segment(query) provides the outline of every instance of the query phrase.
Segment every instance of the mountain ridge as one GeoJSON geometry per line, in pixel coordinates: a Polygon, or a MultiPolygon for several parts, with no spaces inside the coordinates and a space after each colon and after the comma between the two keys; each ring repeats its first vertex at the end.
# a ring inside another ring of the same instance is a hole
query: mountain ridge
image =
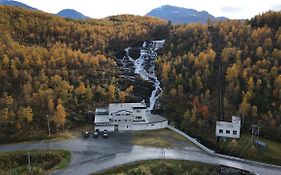
{"type": "MultiPolygon", "coordinates": [[[[90,18],[73,9],[64,9],[55,14],[54,15],[67,18],[76,19],[85,19],[90,18]]],[[[39,9],[35,8],[23,3],[17,1],[11,0],[0,0],[0,5],[13,6],[14,6],[30,10],[39,11],[39,9]]]]}
{"type": "Polygon", "coordinates": [[[90,18],[77,11],[73,9],[64,9],[62,10],[56,14],[57,16],[66,17],[64,18],[79,19],[85,19],[90,18]]]}
{"type": "Polygon", "coordinates": [[[157,8],[152,9],[151,11],[146,14],[146,16],[150,16],[159,18],[164,19],[170,21],[175,24],[186,23],[201,23],[206,24],[209,18],[212,21],[222,20],[226,20],[229,18],[223,17],[216,17],[210,14],[206,11],[199,11],[192,9],[181,7],[174,6],[168,5],[164,5],[157,8]]]}
{"type": "Polygon", "coordinates": [[[23,3],[17,1],[9,0],[0,0],[0,5],[14,6],[23,8],[31,10],[37,10],[35,11],[39,10],[35,8],[23,3]]]}

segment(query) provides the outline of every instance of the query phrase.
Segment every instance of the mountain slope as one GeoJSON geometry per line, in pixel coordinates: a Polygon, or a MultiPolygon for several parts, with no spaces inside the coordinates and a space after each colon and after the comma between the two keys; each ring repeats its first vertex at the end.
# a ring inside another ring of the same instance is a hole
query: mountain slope
{"type": "Polygon", "coordinates": [[[57,16],[65,17],[65,18],[80,19],[85,19],[89,18],[85,16],[81,13],[72,9],[65,9],[57,13],[57,16]]]}
{"type": "Polygon", "coordinates": [[[39,10],[35,8],[34,8],[23,3],[11,0],[0,0],[0,5],[14,6],[23,8],[31,10],[39,10]]]}
{"type": "Polygon", "coordinates": [[[206,23],[209,18],[211,21],[220,20],[224,20],[228,19],[224,17],[219,17],[217,18],[205,11],[201,11],[201,12],[191,9],[190,9],[179,7],[172,6],[168,5],[165,5],[154,9],[145,15],[150,16],[151,16],[167,20],[171,21],[173,23],[206,23]]]}
{"type": "MultiPolygon", "coordinates": [[[[122,55],[124,49],[129,45],[134,45],[144,40],[148,40],[159,35],[163,36],[162,30],[167,26],[167,22],[153,18],[129,15],[114,16],[99,20],[93,19],[82,22],[69,20],[39,11],[35,11],[7,6],[0,6],[0,32],[0,113],[0,136],[0,144],[17,141],[30,140],[34,138],[46,138],[46,115],[49,109],[53,110],[47,114],[53,118],[55,114],[56,107],[60,102],[68,114],[66,127],[69,124],[74,127],[79,123],[85,121],[85,111],[94,110],[94,105],[99,106],[108,105],[109,100],[119,99],[119,92],[126,92],[126,99],[136,98],[136,95],[129,95],[139,89],[140,99],[146,90],[150,95],[149,83],[145,84],[140,79],[136,85],[120,77],[120,72],[114,60],[115,54],[122,55]],[[28,120],[24,117],[27,110],[28,116],[28,120]],[[54,111],[52,108],[54,102],[54,111]],[[50,108],[47,108],[49,103],[50,108]],[[111,94],[109,97],[109,90],[111,94]]],[[[54,122],[50,121],[51,128],[56,127],[54,122]]]]}

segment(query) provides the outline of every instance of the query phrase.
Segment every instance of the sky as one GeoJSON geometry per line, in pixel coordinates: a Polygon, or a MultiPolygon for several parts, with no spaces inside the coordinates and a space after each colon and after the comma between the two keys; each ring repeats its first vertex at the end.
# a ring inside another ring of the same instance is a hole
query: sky
{"type": "Polygon", "coordinates": [[[96,18],[102,18],[113,15],[124,14],[144,15],[153,9],[159,7],[163,5],[172,5],[181,7],[190,8],[200,11],[207,11],[211,14],[217,17],[222,15],[231,19],[243,19],[250,18],[258,14],[270,10],[281,10],[281,0],[17,0],[35,8],[51,13],[58,13],[60,10],[68,8],[69,9],[74,9],[80,12],[89,17],[96,18]]]}

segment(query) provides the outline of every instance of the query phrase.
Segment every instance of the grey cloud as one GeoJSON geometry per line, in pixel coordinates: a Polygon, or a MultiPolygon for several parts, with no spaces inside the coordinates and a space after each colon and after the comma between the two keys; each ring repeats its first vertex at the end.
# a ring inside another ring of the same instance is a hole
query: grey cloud
{"type": "Polygon", "coordinates": [[[241,11],[241,10],[244,8],[240,7],[226,6],[224,7],[223,8],[222,6],[221,11],[228,13],[241,11]]]}

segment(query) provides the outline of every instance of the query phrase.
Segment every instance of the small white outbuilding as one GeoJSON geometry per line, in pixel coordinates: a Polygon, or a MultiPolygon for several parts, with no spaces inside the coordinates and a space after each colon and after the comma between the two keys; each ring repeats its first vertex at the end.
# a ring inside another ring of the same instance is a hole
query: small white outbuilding
{"type": "Polygon", "coordinates": [[[236,116],[232,116],[232,122],[218,121],[216,123],[216,137],[223,138],[240,138],[241,121],[240,117],[236,116]]]}

